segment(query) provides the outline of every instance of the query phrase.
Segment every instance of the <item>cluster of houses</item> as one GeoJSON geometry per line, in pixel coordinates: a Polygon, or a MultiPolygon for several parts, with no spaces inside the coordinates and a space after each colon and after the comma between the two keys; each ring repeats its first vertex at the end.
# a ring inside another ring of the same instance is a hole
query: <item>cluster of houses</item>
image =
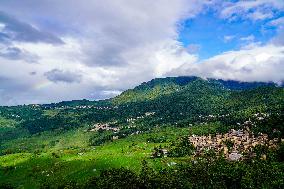
{"type": "Polygon", "coordinates": [[[80,105],[78,106],[63,106],[55,107],[54,109],[62,110],[69,109],[74,109],[72,110],[81,109],[90,109],[105,110],[110,110],[119,108],[116,106],[103,106],[87,105],[80,105]]]}
{"type": "Polygon", "coordinates": [[[129,118],[125,120],[129,123],[133,123],[134,124],[136,120],[142,119],[146,117],[151,116],[155,114],[155,112],[146,112],[144,115],[136,117],[137,118],[129,118]]]}
{"type": "MultiPolygon", "coordinates": [[[[218,114],[214,115],[200,115],[197,117],[203,120],[207,121],[211,120],[215,118],[223,118],[228,117],[231,115],[229,114],[218,114]]],[[[269,117],[271,115],[267,113],[262,113],[260,112],[258,113],[253,114],[253,118],[255,118],[257,120],[264,120],[264,119],[269,117]]]]}
{"type": "MultiPolygon", "coordinates": [[[[12,114],[10,113],[6,116],[9,118],[13,118],[11,119],[16,118],[20,118],[21,116],[16,114],[12,114]]],[[[1,110],[0,112],[0,116],[2,114],[1,110]]],[[[4,114],[5,114],[5,113],[4,112],[4,114]]]]}
{"type": "Polygon", "coordinates": [[[199,115],[198,117],[203,119],[207,119],[208,120],[214,118],[218,118],[227,117],[231,115],[229,114],[220,114],[222,115],[218,114],[216,115],[199,115]]]}
{"type": "Polygon", "coordinates": [[[253,115],[256,119],[257,117],[257,120],[263,120],[271,115],[267,113],[257,113],[253,115]]]}
{"type": "Polygon", "coordinates": [[[100,131],[98,130],[108,131],[119,132],[120,129],[117,127],[113,127],[110,125],[114,123],[98,123],[94,125],[92,129],[90,129],[91,132],[100,131]]]}
{"type": "Polygon", "coordinates": [[[18,115],[12,114],[11,117],[20,118],[20,116],[18,115]]]}
{"type": "Polygon", "coordinates": [[[260,133],[258,136],[255,136],[251,133],[250,133],[248,128],[244,129],[237,130],[231,129],[228,133],[204,136],[197,136],[193,135],[189,137],[189,140],[193,145],[196,149],[196,155],[200,154],[211,149],[218,153],[224,153],[225,157],[230,160],[241,160],[244,152],[248,153],[252,152],[252,148],[258,145],[265,145],[269,147],[269,148],[276,147],[276,142],[277,144],[278,139],[269,140],[268,135],[260,133]]]}

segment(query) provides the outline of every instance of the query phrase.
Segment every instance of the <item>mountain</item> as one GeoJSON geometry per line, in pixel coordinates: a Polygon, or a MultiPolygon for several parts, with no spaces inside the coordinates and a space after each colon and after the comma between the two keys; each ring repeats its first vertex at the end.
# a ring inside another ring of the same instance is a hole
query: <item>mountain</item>
{"type": "Polygon", "coordinates": [[[152,80],[139,86],[124,92],[111,100],[114,104],[123,106],[124,104],[128,104],[128,109],[134,112],[156,112],[157,117],[162,117],[164,123],[174,123],[186,120],[191,121],[200,115],[238,113],[249,114],[245,112],[273,111],[283,108],[284,98],[284,92],[283,88],[279,87],[274,83],[252,82],[224,81],[223,80],[207,79],[207,80],[197,77],[172,77],[168,78],[162,78],[152,80]]]}
{"type": "Polygon", "coordinates": [[[133,118],[142,117],[149,113],[153,115],[142,120],[141,125],[144,129],[148,129],[158,125],[170,124],[185,125],[202,121],[198,118],[211,115],[231,115],[226,119],[234,122],[244,120],[255,113],[262,112],[270,113],[282,111],[284,106],[284,89],[273,83],[228,81],[212,79],[204,79],[196,77],[169,77],[167,78],[157,78],[126,91],[114,98],[100,101],[78,100],[51,104],[8,107],[0,107],[0,118],[3,118],[4,122],[13,123],[13,125],[17,125],[17,129],[12,129],[16,127],[4,128],[5,132],[0,132],[1,140],[5,140],[14,136],[19,136],[23,133],[35,134],[51,130],[68,130],[96,123],[116,122],[120,125],[129,125],[128,120],[133,118]]]}
{"type": "Polygon", "coordinates": [[[213,79],[203,79],[198,77],[192,76],[191,77],[187,76],[180,76],[182,77],[177,77],[157,78],[152,80],[148,82],[145,82],[138,86],[133,89],[128,90],[124,92],[120,95],[116,97],[112,100],[115,104],[120,104],[130,102],[135,102],[147,100],[152,100],[160,96],[167,95],[183,90],[189,86],[187,85],[194,85],[199,83],[197,82],[201,82],[205,85],[219,87],[220,90],[245,90],[253,89],[259,87],[271,86],[276,87],[277,85],[272,82],[245,82],[229,80],[213,79]]]}

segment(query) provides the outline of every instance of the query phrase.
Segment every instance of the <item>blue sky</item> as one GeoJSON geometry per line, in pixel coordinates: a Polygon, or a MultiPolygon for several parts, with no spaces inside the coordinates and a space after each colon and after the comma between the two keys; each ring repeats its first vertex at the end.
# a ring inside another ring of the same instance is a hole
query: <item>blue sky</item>
{"type": "Polygon", "coordinates": [[[109,98],[119,94],[124,90],[135,87],[141,83],[158,77],[177,76],[181,75],[247,81],[271,81],[279,83],[284,82],[284,0],[154,0],[59,0],[1,0],[0,8],[0,105],[11,105],[37,103],[46,103],[77,99],[89,99],[93,100],[109,98]]]}
{"type": "MultiPolygon", "coordinates": [[[[273,27],[268,25],[269,21],[274,19],[262,20],[239,19],[231,21],[227,19],[223,19],[218,17],[215,12],[209,11],[204,14],[200,14],[195,18],[188,19],[181,23],[179,34],[179,40],[186,48],[191,44],[199,45],[200,47],[199,51],[197,52],[200,59],[206,59],[222,53],[227,51],[236,50],[240,49],[243,46],[251,42],[259,42],[263,44],[267,43],[267,42],[277,34],[277,27],[273,27]],[[240,40],[250,36],[254,36],[254,40],[240,40]],[[231,39],[225,40],[226,36],[231,39]]],[[[284,12],[277,14],[276,19],[284,16],[284,12]]]]}

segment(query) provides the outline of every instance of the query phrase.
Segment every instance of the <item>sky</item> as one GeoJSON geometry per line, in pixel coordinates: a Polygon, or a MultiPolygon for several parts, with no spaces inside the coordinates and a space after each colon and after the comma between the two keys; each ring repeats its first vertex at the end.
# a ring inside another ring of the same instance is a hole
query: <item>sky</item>
{"type": "Polygon", "coordinates": [[[218,78],[226,80],[253,81],[272,81],[281,84],[284,80],[284,0],[247,0],[243,1],[199,0],[82,0],[1,0],[0,5],[0,105],[10,105],[48,103],[66,100],[85,99],[95,100],[110,98],[153,78],[172,76],[198,76],[204,78],[218,78]]]}

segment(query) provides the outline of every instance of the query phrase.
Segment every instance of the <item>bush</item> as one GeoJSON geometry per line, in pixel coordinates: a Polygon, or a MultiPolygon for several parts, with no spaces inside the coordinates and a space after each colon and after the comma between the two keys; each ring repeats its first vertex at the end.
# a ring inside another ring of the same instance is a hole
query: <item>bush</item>
{"type": "Polygon", "coordinates": [[[131,171],[123,168],[119,168],[121,169],[112,169],[101,172],[100,176],[92,179],[91,180],[88,186],[88,188],[92,188],[109,189],[117,189],[122,188],[133,189],[142,188],[141,183],[140,185],[141,182],[138,175],[131,171]]]}
{"type": "Polygon", "coordinates": [[[177,142],[172,144],[169,151],[169,156],[172,157],[183,157],[188,155],[192,155],[194,153],[195,149],[195,148],[192,144],[188,139],[187,137],[183,137],[177,142]]]}

